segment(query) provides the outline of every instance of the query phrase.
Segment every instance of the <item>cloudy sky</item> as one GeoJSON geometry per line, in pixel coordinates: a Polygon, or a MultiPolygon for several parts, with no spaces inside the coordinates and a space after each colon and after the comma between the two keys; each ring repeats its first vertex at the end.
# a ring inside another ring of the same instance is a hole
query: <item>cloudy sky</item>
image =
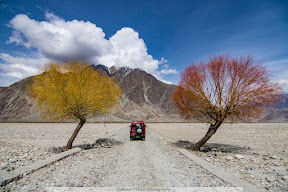
{"type": "MultiPolygon", "coordinates": [[[[177,84],[181,73],[188,65],[202,60],[206,60],[212,55],[229,52],[231,56],[252,56],[261,61],[271,72],[271,79],[277,81],[288,84],[288,1],[282,0],[263,0],[259,1],[253,0],[242,1],[226,0],[203,0],[199,1],[189,0],[120,0],[93,1],[85,0],[78,1],[74,0],[65,1],[51,0],[0,0],[0,86],[7,86],[28,76],[37,74],[42,65],[48,62],[64,62],[69,59],[80,59],[87,60],[92,64],[102,64],[108,66],[140,68],[155,76],[163,82],[177,84]]],[[[285,91],[288,92],[288,85],[285,85],[285,91]]]]}

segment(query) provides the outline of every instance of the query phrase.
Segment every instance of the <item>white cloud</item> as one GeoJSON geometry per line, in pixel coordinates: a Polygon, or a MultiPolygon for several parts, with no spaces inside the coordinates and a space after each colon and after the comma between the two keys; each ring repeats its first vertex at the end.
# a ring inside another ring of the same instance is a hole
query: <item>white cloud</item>
{"type": "Polygon", "coordinates": [[[288,93],[288,78],[286,77],[281,76],[283,77],[281,77],[280,75],[279,79],[275,80],[283,86],[283,90],[287,95],[288,93]]]}
{"type": "Polygon", "coordinates": [[[272,80],[273,80],[283,85],[283,91],[286,93],[288,93],[288,77],[287,73],[288,69],[288,60],[286,57],[286,59],[270,61],[271,62],[266,62],[265,65],[267,65],[269,70],[271,71],[271,76],[272,80]]]}
{"type": "Polygon", "coordinates": [[[159,72],[166,75],[171,74],[178,74],[178,71],[174,69],[163,69],[159,72]]]}
{"type": "Polygon", "coordinates": [[[28,56],[24,57],[15,57],[8,54],[2,53],[0,53],[0,59],[1,59],[5,62],[13,64],[18,63],[20,63],[24,65],[37,67],[37,65],[41,65],[46,63],[50,61],[46,58],[42,57],[42,56],[37,54],[36,56],[37,56],[36,58],[32,58],[28,56]]]}
{"type": "Polygon", "coordinates": [[[23,74],[19,72],[10,72],[6,73],[6,76],[14,77],[19,79],[24,78],[23,74]]]}
{"type": "Polygon", "coordinates": [[[265,63],[267,64],[265,65],[275,65],[273,66],[277,65],[282,64],[287,64],[288,63],[288,59],[285,59],[281,60],[277,60],[265,63]]]}
{"type": "Polygon", "coordinates": [[[174,84],[170,81],[167,81],[162,79],[161,81],[164,83],[169,84],[174,84]]]}
{"type": "Polygon", "coordinates": [[[1,86],[0,84],[1,88],[3,86],[5,87],[10,85],[22,79],[23,77],[21,73],[15,72],[0,72],[0,78],[1,86]]]}
{"type": "MultiPolygon", "coordinates": [[[[111,66],[136,68],[140,68],[153,75],[164,82],[171,83],[163,80],[163,76],[170,74],[175,74],[178,72],[174,69],[168,69],[168,66],[160,71],[158,69],[159,65],[169,62],[165,59],[157,60],[148,54],[146,45],[143,39],[139,38],[139,33],[135,31],[131,28],[125,27],[117,31],[113,36],[108,39],[105,38],[105,34],[101,28],[88,21],[87,22],[75,20],[71,21],[66,21],[58,17],[52,13],[46,13],[45,15],[46,21],[38,21],[31,19],[26,15],[22,14],[16,15],[10,22],[10,26],[13,30],[12,34],[9,38],[8,43],[14,43],[17,45],[22,45],[29,49],[34,48],[39,51],[40,55],[43,55],[42,61],[37,60],[37,62],[43,63],[49,60],[55,61],[64,62],[70,59],[80,59],[87,60],[94,64],[102,64],[107,66],[111,66]]],[[[9,59],[6,59],[6,64],[10,66],[11,72],[13,67],[25,72],[33,71],[28,64],[31,60],[28,62],[27,58],[18,58],[2,53],[0,58],[4,60],[9,57],[9,59]]]]}
{"type": "Polygon", "coordinates": [[[39,73],[42,66],[47,63],[49,62],[49,60],[45,58],[38,56],[38,58],[20,57],[14,57],[8,54],[2,53],[0,53],[0,59],[5,62],[0,63],[0,70],[2,71],[0,74],[0,78],[1,86],[7,86],[13,83],[29,76],[35,75],[39,73]]]}
{"type": "Polygon", "coordinates": [[[147,53],[147,48],[144,42],[144,40],[139,38],[139,34],[132,29],[125,27],[116,32],[116,34],[112,36],[109,40],[112,46],[112,48],[108,54],[100,56],[98,61],[102,64],[109,66],[115,66],[119,67],[126,66],[133,68],[139,68],[144,70],[149,73],[156,74],[155,72],[158,68],[159,62],[158,60],[153,59],[153,57],[147,53]]]}
{"type": "Polygon", "coordinates": [[[168,60],[167,60],[162,57],[160,61],[159,60],[159,64],[164,64],[168,62],[168,60]]]}
{"type": "Polygon", "coordinates": [[[162,74],[166,74],[164,75],[173,74],[178,74],[179,72],[178,71],[174,69],[170,69],[167,67],[170,67],[166,64],[163,66],[166,67],[159,72],[162,74]]]}
{"type": "Polygon", "coordinates": [[[288,93],[288,79],[284,79],[280,77],[280,78],[276,80],[277,79],[272,80],[272,81],[277,83],[281,85],[282,85],[283,89],[283,90],[287,95],[288,93]]]}
{"type": "Polygon", "coordinates": [[[104,54],[109,47],[110,46],[109,41],[104,38],[105,36],[102,29],[93,24],[88,21],[87,22],[74,20],[72,21],[66,21],[50,13],[45,14],[47,21],[41,21],[41,22],[31,19],[26,15],[20,14],[14,17],[10,22],[10,24],[14,31],[9,39],[9,43],[14,43],[21,44],[29,48],[33,47],[39,50],[44,55],[50,59],[58,61],[64,61],[75,58],[80,59],[91,59],[92,57],[104,54]]]}

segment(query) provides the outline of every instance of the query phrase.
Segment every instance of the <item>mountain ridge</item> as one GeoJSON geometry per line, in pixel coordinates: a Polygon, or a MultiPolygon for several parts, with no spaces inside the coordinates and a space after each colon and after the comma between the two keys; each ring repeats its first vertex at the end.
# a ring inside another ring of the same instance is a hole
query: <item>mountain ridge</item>
{"type": "MultiPolygon", "coordinates": [[[[181,119],[172,100],[172,95],[177,86],[173,85],[169,85],[158,80],[155,77],[140,69],[133,69],[126,67],[117,68],[113,66],[109,68],[103,65],[91,65],[95,70],[112,78],[117,82],[122,92],[119,107],[113,110],[111,114],[107,115],[107,121],[125,121],[139,119],[157,121],[162,121],[177,120],[181,119]]],[[[33,99],[27,94],[27,87],[30,83],[32,78],[28,77],[7,87],[0,87],[0,121],[5,122],[12,122],[16,121],[27,122],[43,122],[39,113],[35,110],[35,106],[33,103],[33,99]]],[[[90,118],[90,121],[98,122],[103,120],[103,116],[99,117],[90,118]]]]}
{"type": "MultiPolygon", "coordinates": [[[[152,75],[140,69],[132,69],[128,67],[122,67],[118,68],[114,66],[109,68],[103,65],[91,65],[95,71],[108,76],[116,81],[122,91],[122,93],[118,107],[112,110],[112,113],[105,116],[99,116],[89,119],[90,122],[103,122],[105,120],[109,122],[124,122],[138,119],[155,122],[181,122],[185,120],[180,116],[176,107],[172,99],[172,96],[177,86],[164,83],[160,81],[152,75]]],[[[32,79],[30,76],[7,87],[0,87],[0,122],[48,122],[41,119],[41,116],[35,109],[32,98],[27,94],[27,87],[30,83],[32,79]]],[[[259,122],[288,122],[288,94],[284,94],[286,95],[276,108],[268,115],[259,122]]]]}

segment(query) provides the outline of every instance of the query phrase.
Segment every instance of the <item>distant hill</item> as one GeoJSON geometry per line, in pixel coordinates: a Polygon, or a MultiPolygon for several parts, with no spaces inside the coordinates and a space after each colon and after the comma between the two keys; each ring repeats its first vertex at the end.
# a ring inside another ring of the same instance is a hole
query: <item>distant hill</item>
{"type": "MultiPolygon", "coordinates": [[[[172,100],[172,96],[177,86],[166,84],[158,80],[153,76],[140,69],[133,69],[125,67],[119,68],[113,67],[109,68],[102,65],[91,65],[97,71],[108,76],[116,81],[121,89],[122,93],[119,106],[113,110],[113,112],[106,117],[102,116],[89,119],[90,122],[99,122],[105,119],[109,122],[120,122],[129,121],[137,119],[142,120],[147,120],[155,122],[160,122],[183,121],[183,118],[179,116],[177,109],[172,100]]],[[[43,121],[40,115],[35,110],[35,106],[31,97],[27,93],[27,87],[31,81],[31,76],[8,87],[0,87],[0,122],[41,122],[43,121]]],[[[284,99],[280,103],[275,110],[272,110],[270,114],[260,121],[263,122],[288,122],[288,94],[286,94],[284,99]]]]}
{"type": "MultiPolygon", "coordinates": [[[[107,121],[122,121],[138,119],[157,121],[172,121],[181,119],[177,112],[177,110],[172,100],[172,95],[176,87],[175,85],[168,85],[158,80],[153,76],[139,69],[124,68],[126,67],[118,68],[114,67],[108,68],[102,65],[91,66],[97,71],[108,76],[116,81],[120,87],[123,93],[121,97],[120,106],[113,111],[114,112],[106,117],[107,121]]],[[[34,109],[34,105],[31,98],[27,93],[26,87],[31,83],[31,76],[25,79],[15,83],[8,87],[0,87],[0,121],[5,121],[12,122],[16,121],[39,122],[43,121],[38,113],[34,109]]],[[[89,120],[91,121],[103,121],[104,117],[96,117],[89,120]]]]}
{"type": "Polygon", "coordinates": [[[277,107],[277,109],[279,109],[288,108],[288,94],[286,94],[285,93],[284,98],[277,107]]]}
{"type": "Polygon", "coordinates": [[[265,117],[265,118],[260,121],[263,122],[288,122],[288,94],[285,94],[283,99],[276,108],[277,109],[272,110],[270,114],[265,117]]]}
{"type": "Polygon", "coordinates": [[[33,106],[32,101],[30,97],[27,93],[27,91],[26,87],[31,81],[31,77],[22,80],[16,83],[15,83],[8,87],[2,87],[0,90],[0,121],[10,121],[19,120],[26,117],[31,115],[32,112],[33,114],[33,106]]]}
{"type": "Polygon", "coordinates": [[[262,120],[260,121],[263,122],[288,122],[288,108],[284,108],[280,109],[276,109],[267,116],[262,120]]]}

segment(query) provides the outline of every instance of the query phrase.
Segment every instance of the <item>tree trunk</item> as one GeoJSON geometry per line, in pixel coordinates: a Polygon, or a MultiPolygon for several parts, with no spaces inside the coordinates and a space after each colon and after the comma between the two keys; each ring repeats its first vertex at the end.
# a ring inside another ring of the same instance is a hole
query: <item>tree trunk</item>
{"type": "Polygon", "coordinates": [[[86,119],[84,118],[82,119],[80,119],[80,121],[73,133],[68,142],[66,148],[66,150],[68,150],[72,148],[72,144],[78,133],[86,121],[86,119]]]}
{"type": "Polygon", "coordinates": [[[194,145],[193,150],[198,151],[200,151],[200,148],[211,138],[213,134],[215,134],[217,130],[221,125],[223,121],[219,122],[218,122],[214,124],[210,124],[210,126],[207,132],[203,138],[198,142],[194,145]]]}

